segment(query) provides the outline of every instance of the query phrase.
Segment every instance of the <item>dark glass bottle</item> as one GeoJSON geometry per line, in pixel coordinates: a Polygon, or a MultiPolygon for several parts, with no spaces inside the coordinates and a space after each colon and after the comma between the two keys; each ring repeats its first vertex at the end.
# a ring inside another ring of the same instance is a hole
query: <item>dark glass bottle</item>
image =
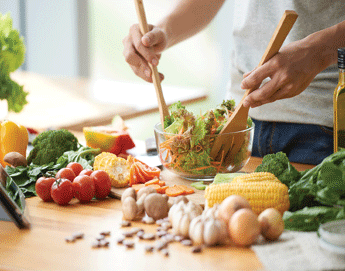
{"type": "Polygon", "coordinates": [[[334,92],[333,104],[334,114],[334,120],[333,118],[334,126],[334,153],[341,149],[345,149],[345,48],[339,48],[338,51],[338,57],[339,79],[338,84],[334,92]]]}

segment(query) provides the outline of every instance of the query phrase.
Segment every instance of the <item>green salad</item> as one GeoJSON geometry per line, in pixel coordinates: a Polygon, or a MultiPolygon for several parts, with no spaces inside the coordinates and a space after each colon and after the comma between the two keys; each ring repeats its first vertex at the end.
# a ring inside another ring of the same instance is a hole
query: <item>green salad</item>
{"type": "MultiPolygon", "coordinates": [[[[190,112],[179,102],[172,104],[169,108],[170,116],[165,118],[164,125],[164,139],[159,140],[160,157],[165,167],[188,175],[207,175],[212,176],[220,172],[228,172],[229,164],[231,163],[232,168],[242,163],[250,154],[248,154],[248,145],[250,141],[249,130],[246,135],[241,148],[235,156],[231,158],[231,162],[227,161],[224,157],[218,161],[214,160],[210,155],[211,150],[216,136],[221,131],[229,116],[235,111],[235,100],[225,100],[215,108],[197,116],[190,112]]],[[[248,128],[252,126],[252,121],[249,117],[247,122],[248,128]]]]}

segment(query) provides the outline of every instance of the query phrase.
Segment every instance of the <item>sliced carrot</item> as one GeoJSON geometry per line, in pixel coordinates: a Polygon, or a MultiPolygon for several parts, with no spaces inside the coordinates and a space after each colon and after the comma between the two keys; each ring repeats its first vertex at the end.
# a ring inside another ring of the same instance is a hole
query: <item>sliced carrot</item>
{"type": "Polygon", "coordinates": [[[160,182],[158,178],[155,178],[151,180],[146,182],[145,183],[146,186],[153,184],[158,184],[159,186],[159,182],[160,182]]]}
{"type": "Polygon", "coordinates": [[[195,193],[195,192],[192,188],[185,185],[180,185],[180,188],[181,186],[184,190],[184,195],[191,194],[195,193]]]}
{"type": "Polygon", "coordinates": [[[160,187],[156,189],[158,193],[162,194],[166,194],[165,193],[168,187],[169,189],[169,186],[168,186],[160,186],[160,187]]]}
{"type": "Polygon", "coordinates": [[[142,188],[145,187],[145,184],[139,183],[141,184],[133,184],[132,187],[133,188],[135,189],[136,193],[142,188]]]}
{"type": "Polygon", "coordinates": [[[173,197],[181,195],[184,193],[184,189],[178,185],[172,185],[174,186],[170,186],[165,190],[165,194],[170,197],[173,197]]]}
{"type": "MultiPolygon", "coordinates": [[[[147,185],[147,187],[151,187],[157,190],[157,189],[162,188],[157,184],[149,184],[151,185],[147,185]]],[[[146,186],[146,185],[145,184],[145,186],[146,186]]]]}
{"type": "Polygon", "coordinates": [[[162,187],[166,185],[164,181],[159,180],[158,184],[162,187]]]}

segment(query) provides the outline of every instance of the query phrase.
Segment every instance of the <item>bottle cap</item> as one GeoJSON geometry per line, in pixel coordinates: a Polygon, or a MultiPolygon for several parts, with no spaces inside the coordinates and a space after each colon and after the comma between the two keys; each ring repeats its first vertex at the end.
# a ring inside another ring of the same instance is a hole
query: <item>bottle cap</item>
{"type": "Polygon", "coordinates": [[[343,48],[339,48],[338,51],[338,68],[341,69],[345,69],[345,47],[343,48]]]}

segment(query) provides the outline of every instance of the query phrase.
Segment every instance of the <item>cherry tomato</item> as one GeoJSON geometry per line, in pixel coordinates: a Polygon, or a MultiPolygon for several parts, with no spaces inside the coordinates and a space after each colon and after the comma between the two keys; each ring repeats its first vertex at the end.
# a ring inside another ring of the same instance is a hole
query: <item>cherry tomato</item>
{"type": "Polygon", "coordinates": [[[73,185],[74,196],[82,203],[85,203],[90,202],[95,195],[95,185],[91,177],[86,175],[81,175],[76,177],[72,185],[73,185]]]}
{"type": "Polygon", "coordinates": [[[68,168],[72,169],[73,173],[74,171],[75,176],[78,176],[81,171],[83,170],[83,166],[80,164],[76,162],[71,162],[65,167],[68,168]]]}
{"type": "Polygon", "coordinates": [[[73,181],[76,176],[72,169],[68,168],[64,168],[60,169],[57,173],[56,176],[57,180],[58,178],[62,178],[70,180],[72,183],[73,181]]]}
{"type": "Polygon", "coordinates": [[[83,170],[78,174],[81,175],[85,175],[90,176],[92,174],[93,170],[89,169],[85,169],[83,170]]]}
{"type": "Polygon", "coordinates": [[[106,198],[109,194],[111,190],[111,181],[109,176],[105,171],[101,170],[96,170],[89,176],[92,178],[95,185],[95,194],[96,198],[101,199],[102,199],[106,198]]]}
{"type": "Polygon", "coordinates": [[[60,205],[67,205],[72,199],[74,195],[73,192],[72,182],[67,179],[61,178],[56,180],[53,184],[51,188],[51,195],[54,201],[55,202],[60,205]]]}
{"type": "Polygon", "coordinates": [[[53,201],[53,199],[51,195],[51,188],[56,179],[52,177],[40,177],[36,182],[35,187],[36,193],[42,200],[46,202],[53,201]]]}

